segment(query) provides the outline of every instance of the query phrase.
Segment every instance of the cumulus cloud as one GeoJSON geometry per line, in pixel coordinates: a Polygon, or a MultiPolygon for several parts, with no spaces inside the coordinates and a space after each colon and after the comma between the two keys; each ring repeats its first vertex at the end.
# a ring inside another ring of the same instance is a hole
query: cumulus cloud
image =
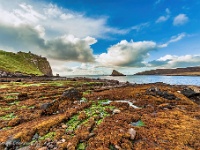
{"type": "Polygon", "coordinates": [[[188,22],[189,19],[186,14],[180,14],[178,15],[174,18],[173,23],[174,26],[178,26],[183,25],[188,22]]]}
{"type": "Polygon", "coordinates": [[[115,45],[114,45],[109,48],[108,49],[107,53],[102,53],[97,59],[97,61],[103,65],[108,66],[119,66],[124,67],[122,66],[140,67],[145,66],[143,60],[149,56],[148,52],[152,51],[157,49],[157,45],[156,43],[151,41],[146,41],[134,42],[132,41],[128,42],[125,40],[123,40],[115,45]]]}
{"type": "Polygon", "coordinates": [[[162,66],[168,68],[186,67],[191,66],[199,66],[200,62],[200,55],[185,55],[181,56],[171,55],[166,55],[156,60],[149,62],[149,66],[154,67],[160,67],[162,66]]]}
{"type": "Polygon", "coordinates": [[[166,10],[166,15],[164,16],[160,16],[156,21],[156,23],[159,23],[167,21],[170,17],[170,11],[167,7],[166,9],[165,12],[166,10]]]}
{"type": "Polygon", "coordinates": [[[93,37],[103,36],[108,33],[122,33],[123,31],[113,28],[106,26],[106,19],[102,17],[95,19],[87,17],[82,14],[61,8],[55,5],[40,2],[34,3],[30,0],[28,5],[20,0],[16,0],[12,5],[10,5],[5,1],[0,4],[0,11],[2,16],[0,20],[0,48],[3,49],[10,48],[7,50],[26,51],[31,51],[37,54],[41,54],[49,58],[60,60],[68,61],[89,62],[93,62],[94,60],[93,51],[91,45],[96,43],[98,41],[93,37]]]}
{"type": "Polygon", "coordinates": [[[11,25],[16,25],[27,24],[33,26],[33,27],[40,26],[44,28],[46,33],[46,37],[51,37],[60,36],[64,34],[72,34],[77,37],[82,38],[89,36],[97,38],[104,38],[108,36],[108,34],[124,34],[128,32],[126,30],[110,27],[107,24],[107,17],[92,18],[84,15],[84,13],[71,11],[72,10],[62,8],[50,3],[50,4],[43,2],[35,2],[31,0],[23,0],[24,2],[20,0],[16,0],[12,6],[9,1],[5,1],[0,4],[1,19],[0,23],[3,23],[11,25]]]}
{"type": "Polygon", "coordinates": [[[48,53],[47,56],[51,58],[65,61],[68,60],[73,61],[86,62],[90,62],[94,61],[94,59],[91,47],[90,48],[91,41],[88,41],[84,39],[75,38],[73,35],[66,35],[68,36],[64,36],[51,40],[47,41],[45,47],[46,45],[45,49],[48,53]]]}
{"type": "Polygon", "coordinates": [[[38,53],[38,51],[45,56],[55,59],[59,60],[68,61],[91,62],[94,61],[93,51],[92,50],[90,46],[90,45],[95,43],[97,40],[91,37],[87,37],[83,39],[77,38],[72,35],[66,35],[48,40],[45,39],[41,37],[40,33],[41,32],[36,29],[35,29],[28,25],[22,25],[14,27],[13,26],[3,25],[0,24],[0,34],[1,48],[5,45],[10,45],[8,46],[13,47],[17,50],[27,50],[31,51],[35,53],[38,53]]]}

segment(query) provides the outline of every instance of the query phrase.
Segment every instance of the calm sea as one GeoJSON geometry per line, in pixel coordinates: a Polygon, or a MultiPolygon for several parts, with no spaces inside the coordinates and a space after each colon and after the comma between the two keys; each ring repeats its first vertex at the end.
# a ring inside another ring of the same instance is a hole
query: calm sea
{"type": "Polygon", "coordinates": [[[117,77],[109,76],[91,75],[86,75],[82,76],[76,75],[78,76],[65,76],[70,78],[77,77],[84,77],[98,79],[96,78],[105,79],[112,79],[117,80],[121,82],[125,82],[127,81],[131,83],[135,83],[140,84],[149,83],[162,82],[173,85],[175,84],[178,85],[195,85],[200,86],[200,76],[165,76],[147,75],[142,75],[124,76],[115,76],[117,77]]]}

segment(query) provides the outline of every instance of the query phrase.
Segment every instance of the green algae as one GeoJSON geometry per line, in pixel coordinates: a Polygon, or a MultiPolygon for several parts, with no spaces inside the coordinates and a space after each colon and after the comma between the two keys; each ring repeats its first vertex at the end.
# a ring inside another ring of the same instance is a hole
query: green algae
{"type": "Polygon", "coordinates": [[[16,117],[14,113],[11,113],[4,116],[2,116],[1,115],[0,120],[10,120],[15,118],[16,117]]]}

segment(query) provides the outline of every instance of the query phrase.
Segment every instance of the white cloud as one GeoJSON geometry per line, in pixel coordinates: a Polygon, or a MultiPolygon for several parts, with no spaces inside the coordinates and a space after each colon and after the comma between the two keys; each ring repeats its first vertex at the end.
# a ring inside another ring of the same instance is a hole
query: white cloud
{"type": "Polygon", "coordinates": [[[91,40],[93,40],[92,42],[94,43],[97,41],[94,39],[90,38],[90,42],[86,37],[86,41],[85,39],[76,38],[72,35],[65,35],[61,37],[59,37],[57,38],[52,40],[46,41],[45,46],[45,51],[48,53],[47,56],[48,57],[59,60],[68,61],[88,62],[93,62],[94,60],[93,51],[90,46],[91,45],[91,40]]]}
{"type": "Polygon", "coordinates": [[[165,0],[156,0],[154,4],[157,5],[161,3],[161,2],[165,0]]]}
{"type": "Polygon", "coordinates": [[[0,39],[1,43],[0,48],[2,49],[8,45],[15,48],[15,50],[27,51],[31,51],[37,54],[41,54],[48,57],[49,58],[66,61],[90,62],[94,61],[93,50],[92,50],[90,45],[94,44],[97,40],[91,37],[87,37],[84,39],[79,38],[75,37],[72,35],[66,35],[55,38],[50,39],[48,40],[42,37],[41,35],[41,31],[30,26],[26,25],[16,26],[17,27],[2,25],[0,23],[0,39]]]}
{"type": "Polygon", "coordinates": [[[187,14],[180,14],[178,15],[174,18],[173,23],[174,26],[178,26],[183,25],[188,22],[189,18],[185,15],[187,14]]]}
{"type": "Polygon", "coordinates": [[[66,9],[62,8],[50,3],[50,4],[41,1],[35,2],[32,0],[24,0],[24,2],[21,0],[17,0],[11,5],[10,1],[5,1],[0,4],[1,19],[0,22],[1,23],[9,25],[20,25],[24,24],[32,26],[32,27],[41,26],[45,29],[45,34],[46,38],[51,38],[64,35],[65,34],[71,34],[77,37],[82,38],[88,36],[97,38],[105,38],[109,36],[109,34],[124,34],[128,32],[126,30],[110,27],[107,24],[107,16],[101,16],[97,18],[93,18],[85,16],[82,12],[76,12],[66,9]]]}
{"type": "Polygon", "coordinates": [[[126,66],[135,67],[139,67],[144,66],[144,62],[143,64],[144,59],[148,57],[148,52],[155,50],[157,47],[156,43],[151,41],[146,41],[134,42],[132,41],[128,42],[125,40],[123,40],[115,45],[114,45],[109,48],[108,49],[107,53],[103,53],[97,58],[97,62],[105,66],[119,66],[123,67],[126,66]]]}
{"type": "Polygon", "coordinates": [[[81,13],[61,8],[53,4],[49,4],[42,2],[36,2],[29,0],[15,0],[12,4],[8,1],[3,1],[0,5],[1,18],[0,21],[0,48],[2,49],[7,48],[14,49],[17,51],[31,51],[37,54],[41,54],[50,58],[67,61],[90,62],[94,61],[93,51],[91,45],[97,43],[96,37],[104,38],[111,34],[124,34],[129,32],[125,30],[121,30],[107,26],[107,18],[105,17],[94,18],[88,17],[81,13]]]}
{"type": "Polygon", "coordinates": [[[150,23],[148,22],[144,23],[142,23],[138,25],[131,27],[128,32],[132,30],[140,31],[141,30],[149,26],[150,23]]]}
{"type": "Polygon", "coordinates": [[[165,12],[166,10],[166,15],[164,16],[160,16],[156,21],[156,23],[159,23],[167,21],[170,17],[170,11],[167,7],[166,9],[165,12]]]}
{"type": "Polygon", "coordinates": [[[200,55],[185,55],[181,56],[171,55],[166,55],[156,60],[149,62],[149,65],[153,67],[162,67],[164,66],[166,68],[171,68],[184,67],[195,66],[199,66],[200,62],[200,55]]]}
{"type": "Polygon", "coordinates": [[[186,33],[181,33],[175,36],[172,36],[170,40],[167,42],[161,45],[158,46],[161,48],[167,47],[170,43],[172,43],[177,42],[183,39],[186,35],[186,33]]]}

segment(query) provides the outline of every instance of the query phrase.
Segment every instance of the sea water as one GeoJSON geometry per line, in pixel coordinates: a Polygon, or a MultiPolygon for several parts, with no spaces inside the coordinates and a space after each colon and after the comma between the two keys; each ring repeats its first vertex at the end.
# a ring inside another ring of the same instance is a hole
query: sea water
{"type": "Polygon", "coordinates": [[[149,75],[138,75],[120,76],[110,76],[92,75],[76,75],[78,76],[75,75],[71,76],[66,76],[67,78],[80,77],[92,78],[96,79],[98,78],[102,79],[117,80],[121,82],[127,82],[127,81],[131,83],[141,84],[152,83],[161,82],[173,85],[195,85],[200,86],[200,76],[167,76],[149,75]]]}

